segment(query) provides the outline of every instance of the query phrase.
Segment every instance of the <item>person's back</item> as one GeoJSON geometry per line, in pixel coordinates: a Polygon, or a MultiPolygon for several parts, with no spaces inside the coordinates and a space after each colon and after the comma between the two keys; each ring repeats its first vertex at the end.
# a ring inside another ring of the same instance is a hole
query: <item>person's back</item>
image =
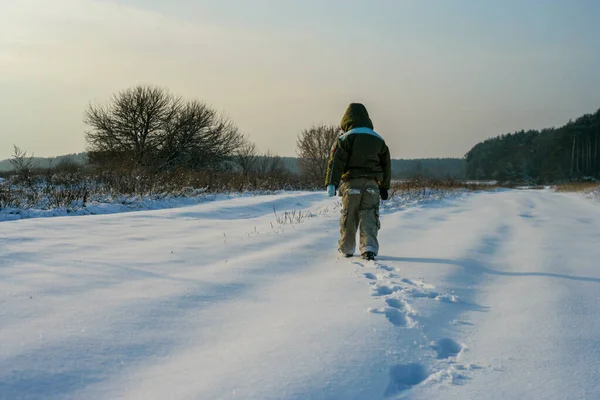
{"type": "Polygon", "coordinates": [[[343,198],[343,205],[341,223],[341,238],[339,244],[339,251],[347,256],[352,256],[355,250],[356,240],[356,232],[360,225],[360,250],[363,257],[371,259],[378,254],[379,249],[377,234],[380,227],[379,212],[380,195],[385,201],[390,187],[391,175],[391,165],[389,149],[381,136],[374,131],[372,122],[364,105],[356,103],[351,103],[340,123],[344,133],[333,146],[326,176],[326,185],[331,196],[335,195],[337,188],[343,198]]]}

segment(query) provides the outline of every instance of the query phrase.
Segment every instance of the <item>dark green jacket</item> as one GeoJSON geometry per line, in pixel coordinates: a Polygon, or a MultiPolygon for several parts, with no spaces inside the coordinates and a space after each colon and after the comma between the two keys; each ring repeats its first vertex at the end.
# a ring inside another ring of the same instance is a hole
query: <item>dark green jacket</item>
{"type": "Polygon", "coordinates": [[[348,108],[341,122],[342,129],[345,133],[337,139],[333,146],[329,159],[325,185],[332,184],[339,188],[340,182],[356,178],[370,178],[376,180],[382,189],[390,189],[391,173],[391,167],[390,152],[383,138],[373,131],[373,125],[366,109],[362,104],[352,103],[348,108]]]}

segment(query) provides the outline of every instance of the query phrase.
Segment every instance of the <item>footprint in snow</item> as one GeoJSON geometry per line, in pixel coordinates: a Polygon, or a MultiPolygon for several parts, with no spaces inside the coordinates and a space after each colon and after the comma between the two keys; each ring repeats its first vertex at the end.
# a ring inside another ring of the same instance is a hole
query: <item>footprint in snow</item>
{"type": "Polygon", "coordinates": [[[462,346],[453,340],[448,338],[444,338],[432,343],[431,347],[437,352],[437,359],[446,359],[457,356],[463,349],[463,346],[462,346]]]}
{"type": "Polygon", "coordinates": [[[368,279],[371,280],[376,280],[378,279],[376,275],[372,273],[364,273],[363,276],[368,279]]]}
{"type": "Polygon", "coordinates": [[[386,271],[391,272],[395,271],[396,270],[392,267],[386,265],[380,264],[376,264],[377,268],[382,269],[386,271]]]}
{"type": "Polygon", "coordinates": [[[390,307],[395,308],[403,312],[407,315],[409,315],[413,316],[418,315],[417,311],[405,300],[402,298],[397,298],[389,297],[385,300],[386,304],[390,307]]]}
{"type": "Polygon", "coordinates": [[[397,291],[402,289],[396,286],[378,285],[373,288],[373,296],[383,296],[390,295],[397,291]]]}
{"type": "Polygon", "coordinates": [[[395,298],[387,298],[386,301],[387,305],[393,308],[405,310],[405,305],[403,301],[399,299],[395,298]]]}
{"type": "Polygon", "coordinates": [[[393,366],[389,372],[390,378],[390,382],[384,394],[385,397],[393,397],[425,381],[430,376],[427,370],[423,365],[414,363],[412,364],[402,364],[393,366]]]}
{"type": "Polygon", "coordinates": [[[395,326],[400,327],[404,327],[408,325],[409,321],[405,314],[400,311],[399,309],[390,307],[386,307],[382,309],[370,309],[369,312],[376,314],[384,314],[387,320],[395,326]]]}
{"type": "Polygon", "coordinates": [[[416,313],[404,300],[391,297],[384,300],[388,306],[380,309],[369,309],[369,312],[376,314],[381,314],[385,315],[389,322],[398,327],[413,327],[414,323],[409,316],[416,313]]]}

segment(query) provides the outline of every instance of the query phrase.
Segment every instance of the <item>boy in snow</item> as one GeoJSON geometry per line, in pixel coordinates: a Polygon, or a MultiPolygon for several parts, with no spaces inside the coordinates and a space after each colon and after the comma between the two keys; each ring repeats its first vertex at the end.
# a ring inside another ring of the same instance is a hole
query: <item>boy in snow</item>
{"type": "Polygon", "coordinates": [[[334,197],[338,189],[342,199],[341,236],[338,249],[340,253],[347,257],[352,257],[355,251],[357,231],[360,227],[360,251],[363,258],[369,260],[374,260],[378,253],[379,247],[377,236],[380,228],[379,213],[380,199],[387,200],[390,187],[391,175],[391,165],[389,149],[381,136],[374,131],[372,122],[364,105],[357,103],[351,103],[347,109],[341,121],[341,127],[344,133],[334,144],[329,159],[326,177],[326,184],[329,196],[334,197]]]}

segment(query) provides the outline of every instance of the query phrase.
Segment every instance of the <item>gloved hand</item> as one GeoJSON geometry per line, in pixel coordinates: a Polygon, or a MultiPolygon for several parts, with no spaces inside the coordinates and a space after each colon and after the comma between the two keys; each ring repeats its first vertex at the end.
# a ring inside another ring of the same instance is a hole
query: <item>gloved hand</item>
{"type": "Polygon", "coordinates": [[[386,189],[380,188],[380,195],[382,200],[388,200],[389,196],[388,190],[386,189]]]}
{"type": "Polygon", "coordinates": [[[336,193],[336,189],[335,185],[328,185],[327,188],[328,196],[330,197],[334,197],[336,193]]]}

